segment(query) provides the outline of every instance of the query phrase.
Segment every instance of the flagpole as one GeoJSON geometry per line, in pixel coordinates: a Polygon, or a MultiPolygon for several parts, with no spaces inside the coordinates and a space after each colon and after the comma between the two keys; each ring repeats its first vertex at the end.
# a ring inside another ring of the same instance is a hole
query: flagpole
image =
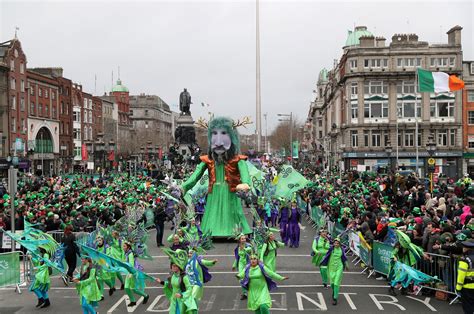
{"type": "Polygon", "coordinates": [[[419,155],[418,130],[418,103],[417,105],[418,97],[417,98],[418,90],[418,81],[417,68],[415,65],[415,139],[416,159],[416,173],[419,177],[420,176],[419,171],[419,155]]]}

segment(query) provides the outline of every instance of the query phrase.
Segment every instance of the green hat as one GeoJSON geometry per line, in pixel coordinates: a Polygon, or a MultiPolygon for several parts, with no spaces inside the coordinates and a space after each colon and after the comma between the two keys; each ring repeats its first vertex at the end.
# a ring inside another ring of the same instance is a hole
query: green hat
{"type": "Polygon", "coordinates": [[[187,262],[188,256],[187,252],[184,250],[178,249],[174,251],[169,248],[164,248],[163,251],[170,259],[171,264],[175,264],[182,270],[184,270],[187,262]]]}
{"type": "Polygon", "coordinates": [[[421,211],[419,207],[414,207],[412,212],[415,214],[421,214],[421,211]]]}
{"type": "Polygon", "coordinates": [[[77,216],[77,211],[76,210],[72,210],[70,213],[71,216],[73,217],[77,216]]]}
{"type": "Polygon", "coordinates": [[[48,212],[47,217],[51,217],[55,214],[53,212],[48,212]]]}

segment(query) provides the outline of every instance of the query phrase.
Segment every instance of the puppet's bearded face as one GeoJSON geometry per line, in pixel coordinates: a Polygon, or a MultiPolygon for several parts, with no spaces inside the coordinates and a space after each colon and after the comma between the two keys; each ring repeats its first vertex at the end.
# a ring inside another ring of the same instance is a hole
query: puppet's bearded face
{"type": "Polygon", "coordinates": [[[221,128],[217,128],[212,131],[211,136],[211,148],[214,153],[218,155],[222,155],[223,154],[230,149],[232,142],[231,143],[231,138],[227,131],[226,130],[221,128]]]}

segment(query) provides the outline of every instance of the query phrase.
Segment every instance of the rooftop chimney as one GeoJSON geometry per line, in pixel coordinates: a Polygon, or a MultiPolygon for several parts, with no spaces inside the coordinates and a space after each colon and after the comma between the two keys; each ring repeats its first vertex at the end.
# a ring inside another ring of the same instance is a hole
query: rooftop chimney
{"type": "Polygon", "coordinates": [[[448,44],[460,46],[461,44],[461,33],[462,27],[458,25],[456,25],[447,32],[448,36],[448,44]]]}

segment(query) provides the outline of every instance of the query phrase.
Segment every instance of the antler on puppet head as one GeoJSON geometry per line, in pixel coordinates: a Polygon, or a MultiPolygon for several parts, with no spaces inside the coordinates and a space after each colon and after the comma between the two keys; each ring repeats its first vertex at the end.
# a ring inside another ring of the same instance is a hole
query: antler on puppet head
{"type": "Polygon", "coordinates": [[[233,121],[233,128],[242,127],[240,126],[246,127],[246,125],[251,124],[253,123],[250,118],[249,116],[245,116],[242,120],[242,122],[240,119],[236,121],[233,121]]]}
{"type": "Polygon", "coordinates": [[[200,117],[195,123],[197,127],[204,129],[208,129],[209,127],[209,122],[204,119],[205,118],[200,117]]]}

